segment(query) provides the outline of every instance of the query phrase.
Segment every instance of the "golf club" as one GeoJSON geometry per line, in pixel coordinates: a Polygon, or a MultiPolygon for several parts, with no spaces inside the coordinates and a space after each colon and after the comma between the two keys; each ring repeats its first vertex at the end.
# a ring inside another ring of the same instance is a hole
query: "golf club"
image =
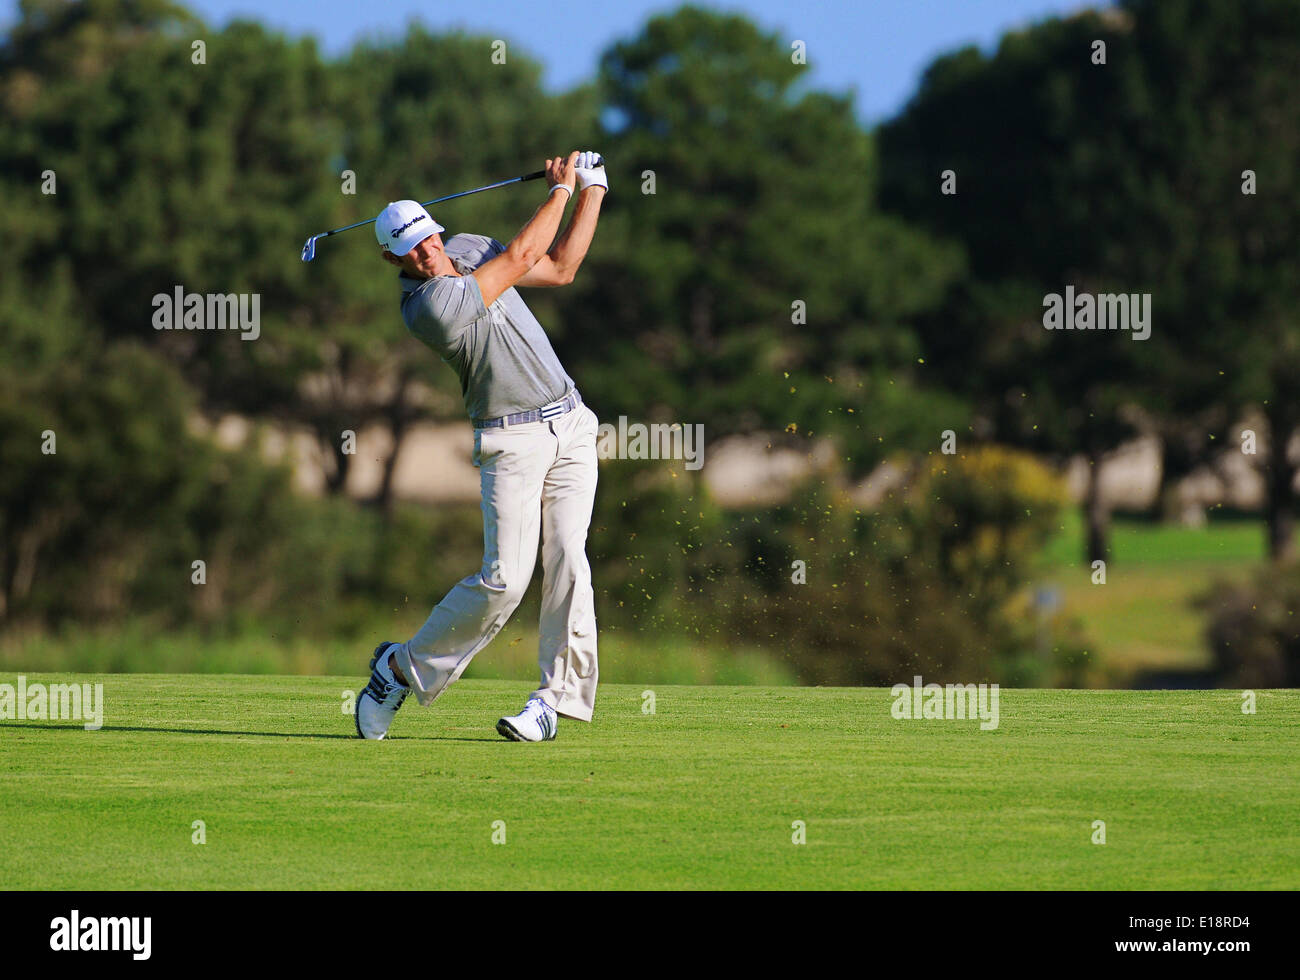
{"type": "MultiPolygon", "coordinates": [[[[422,208],[435,204],[524,181],[536,179],[544,176],[545,170],[539,170],[534,172],[474,189],[461,192],[421,203],[422,208]]],[[[309,262],[314,259],[317,240],[366,225],[372,224],[377,218],[367,220],[348,225],[309,237],[303,247],[301,255],[302,261],[309,262]]]]}

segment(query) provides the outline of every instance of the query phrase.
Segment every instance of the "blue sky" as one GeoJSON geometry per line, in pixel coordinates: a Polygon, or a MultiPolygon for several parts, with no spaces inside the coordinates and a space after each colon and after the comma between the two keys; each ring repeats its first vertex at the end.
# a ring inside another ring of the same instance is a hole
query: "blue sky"
{"type": "MultiPolygon", "coordinates": [[[[819,88],[855,92],[860,117],[873,122],[897,112],[914,89],[923,68],[938,54],[969,43],[992,45],[1004,30],[1047,17],[1099,5],[1073,0],[802,0],[748,0],[742,3],[708,3],[700,5],[745,13],[765,28],[807,43],[812,85],[819,88]]],[[[651,13],[674,9],[678,4],[640,0],[467,0],[181,0],[210,23],[220,26],[235,16],[251,17],[289,34],[315,34],[327,54],[339,53],[360,36],[402,34],[409,19],[418,18],[432,28],[456,26],[521,46],[546,66],[545,83],[553,89],[563,89],[592,76],[602,50],[615,40],[635,33],[651,13]]],[[[18,0],[0,0],[4,24],[16,18],[18,0]]]]}

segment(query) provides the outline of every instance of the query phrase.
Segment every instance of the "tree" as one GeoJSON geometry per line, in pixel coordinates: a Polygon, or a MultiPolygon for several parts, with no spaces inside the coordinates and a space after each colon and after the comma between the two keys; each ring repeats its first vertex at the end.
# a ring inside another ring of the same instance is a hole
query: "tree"
{"type": "MultiPolygon", "coordinates": [[[[50,348],[37,296],[74,294],[77,327],[110,339],[136,339],[162,350],[198,389],[207,414],[233,412],[311,431],[320,449],[330,490],[343,490],[352,456],[343,451],[342,432],[381,426],[393,437],[379,499],[391,504],[392,474],[404,434],[420,419],[464,417],[454,378],[401,325],[393,273],[378,260],[372,231],[363,228],[322,245],[315,263],[301,263],[297,249],[308,234],[375,216],[387,201],[404,197],[428,198],[539,167],[542,159],[592,141],[596,112],[589,88],[554,97],[542,91],[540,65],[516,51],[503,66],[491,63],[491,39],[452,34],[437,37],[414,25],[398,43],[361,44],[340,61],[325,63],[310,40],[290,40],[246,21],[212,31],[182,8],[167,3],[122,1],[28,3],[0,55],[0,90],[13,110],[0,151],[0,174],[17,205],[0,218],[17,244],[14,276],[1,289],[17,303],[5,312],[33,348],[50,348]],[[248,294],[260,297],[260,337],[247,343],[230,333],[152,329],[153,298],[180,285],[188,293],[248,294]],[[57,174],[58,193],[41,199],[30,188],[47,168],[57,174]],[[193,63],[192,40],[203,39],[205,63],[193,63]]],[[[508,240],[537,205],[536,184],[450,205],[444,217],[449,232],[472,229],[508,240]]]]}
{"type": "Polygon", "coordinates": [[[579,300],[566,305],[562,355],[572,357],[585,391],[609,415],[707,421],[710,438],[754,429],[840,435],[858,473],[901,444],[934,445],[936,404],[955,415],[961,410],[917,389],[916,350],[907,319],[929,305],[955,271],[955,250],[936,248],[928,238],[876,212],[873,201],[874,155],[871,141],[855,118],[851,98],[804,90],[805,65],[792,63],[790,44],[741,17],[688,7],[651,19],[638,35],[613,45],[601,59],[599,82],[615,183],[592,255],[578,277],[579,300]]]}
{"type": "Polygon", "coordinates": [[[1100,495],[1098,476],[1102,455],[1134,432],[1133,420],[1120,412],[1145,374],[1141,344],[1123,334],[1044,330],[1044,298],[1070,285],[1080,292],[1132,292],[1139,285],[1123,262],[1115,261],[1113,242],[1133,232],[1118,192],[1135,180],[1131,158],[1110,144],[1114,114],[1134,76],[1123,53],[1126,26],[1105,14],[1086,13],[1067,20],[1052,20],[1004,37],[993,57],[971,47],[939,59],[926,70],[920,89],[900,116],[881,128],[883,202],[891,209],[963,244],[970,258],[969,275],[951,291],[941,313],[921,324],[925,347],[941,377],[974,400],[987,436],[1038,451],[1063,455],[1083,451],[1090,464],[1090,479],[1085,501],[1088,561],[1107,558],[1108,514],[1100,495]],[[1108,43],[1108,64],[1095,66],[1089,58],[1094,38],[1108,43]],[[956,194],[943,193],[944,172],[956,178],[956,194]]]}
{"type": "MultiPolygon", "coordinates": [[[[963,378],[1000,438],[1061,453],[1083,451],[1092,460],[1134,429],[1140,411],[1164,434],[1171,477],[1191,469],[1246,404],[1263,405],[1272,435],[1266,468],[1270,551],[1278,556],[1290,549],[1293,467],[1284,447],[1300,421],[1296,384],[1300,343],[1293,326],[1298,224],[1294,116],[1300,97],[1293,69],[1300,46],[1300,13],[1294,4],[1132,0],[1120,9],[1049,21],[1005,38],[992,58],[970,48],[935,62],[906,111],[881,131],[885,200],[892,208],[964,243],[971,258],[971,274],[944,306],[964,327],[952,332],[943,318],[924,325],[949,378],[963,378]],[[1152,339],[1135,343],[1120,335],[1042,331],[1035,300],[1069,282],[1082,291],[1152,294],[1152,339]],[[936,174],[950,167],[959,175],[958,195],[940,196],[936,174]],[[1248,167],[1269,175],[1260,194],[1241,194],[1248,167]],[[1105,64],[1093,63],[1097,40],[1105,42],[1105,64]]],[[[1104,557],[1104,516],[1093,481],[1088,500],[1089,558],[1104,557]]]]}
{"type": "Polygon", "coordinates": [[[1125,202],[1133,208],[1137,233],[1123,242],[1125,259],[1152,282],[1163,313],[1149,354],[1154,376],[1148,403],[1163,418],[1177,420],[1214,413],[1202,439],[1222,432],[1249,407],[1260,408],[1268,423],[1267,449],[1261,459],[1266,488],[1267,546],[1273,559],[1293,555],[1296,464],[1288,455],[1288,443],[1300,424],[1300,329],[1296,321],[1300,284],[1294,272],[1300,262],[1300,140],[1293,121],[1300,115],[1300,7],[1286,0],[1259,0],[1251,3],[1132,0],[1124,5],[1134,19],[1133,57],[1142,74],[1129,108],[1131,152],[1147,179],[1125,202]]]}

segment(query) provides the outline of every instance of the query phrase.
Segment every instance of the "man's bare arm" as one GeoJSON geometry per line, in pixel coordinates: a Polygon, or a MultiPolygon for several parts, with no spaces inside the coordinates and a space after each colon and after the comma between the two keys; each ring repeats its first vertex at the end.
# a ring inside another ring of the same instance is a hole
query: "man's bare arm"
{"type": "Polygon", "coordinates": [[[598,186],[591,186],[579,192],[577,205],[566,229],[550,251],[516,282],[519,287],[553,287],[570,284],[587,253],[593,239],[606,189],[598,186]]]}
{"type": "Polygon", "coordinates": [[[559,228],[567,202],[575,186],[574,165],[579,152],[575,151],[566,160],[557,157],[546,162],[546,179],[549,187],[565,186],[569,191],[550,191],[547,199],[507,246],[505,251],[482,265],[473,272],[486,306],[490,306],[503,293],[517,283],[544,257],[559,228]]]}

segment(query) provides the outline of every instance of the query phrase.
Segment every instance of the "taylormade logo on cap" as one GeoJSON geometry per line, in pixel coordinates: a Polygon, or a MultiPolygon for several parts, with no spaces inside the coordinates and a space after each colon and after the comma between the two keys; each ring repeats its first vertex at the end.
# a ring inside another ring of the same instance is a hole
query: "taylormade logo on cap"
{"type": "Polygon", "coordinates": [[[428,220],[425,215],[418,215],[406,224],[392,231],[390,237],[394,239],[397,239],[401,233],[420,221],[428,220]]]}
{"type": "Polygon", "coordinates": [[[384,248],[399,256],[405,255],[416,244],[432,234],[446,230],[435,221],[419,203],[411,200],[391,202],[380,214],[376,220],[375,226],[377,242],[384,248]]]}

